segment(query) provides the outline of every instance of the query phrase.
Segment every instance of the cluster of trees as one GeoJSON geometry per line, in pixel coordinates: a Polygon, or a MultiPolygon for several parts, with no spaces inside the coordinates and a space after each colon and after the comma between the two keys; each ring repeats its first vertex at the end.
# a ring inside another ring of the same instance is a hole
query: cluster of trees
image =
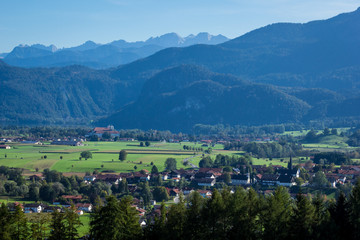
{"type": "Polygon", "coordinates": [[[340,194],[336,202],[325,202],[320,196],[310,199],[301,193],[297,194],[295,201],[291,198],[286,188],[280,187],[276,189],[273,195],[263,196],[258,194],[253,190],[246,191],[238,188],[233,195],[226,189],[221,192],[214,190],[211,199],[205,200],[197,193],[193,193],[189,200],[189,205],[182,201],[178,204],[171,206],[168,210],[163,206],[161,210],[161,215],[155,219],[154,223],[149,225],[144,232],[144,239],[271,239],[358,239],[360,235],[360,226],[359,222],[360,216],[360,187],[358,183],[348,200],[344,194],[340,194]]]}
{"type": "Polygon", "coordinates": [[[239,151],[242,150],[257,156],[259,157],[266,158],[264,157],[270,158],[287,157],[301,153],[303,153],[303,149],[301,144],[298,144],[293,142],[289,143],[285,141],[279,142],[273,142],[263,143],[251,142],[247,143],[243,142],[240,142],[231,142],[224,144],[224,150],[235,150],[239,151]]]}
{"type": "Polygon", "coordinates": [[[186,150],[194,151],[198,152],[203,151],[203,148],[201,147],[195,147],[184,145],[183,144],[183,149],[186,150]]]}
{"type": "Polygon", "coordinates": [[[338,132],[336,128],[331,129],[327,128],[323,128],[325,129],[320,133],[318,135],[318,131],[312,129],[305,135],[304,140],[308,142],[315,142],[319,141],[321,137],[333,135],[338,135],[338,132]]]}
{"type": "Polygon", "coordinates": [[[41,240],[45,239],[54,240],[74,240],[79,238],[78,229],[82,224],[77,213],[73,205],[70,209],[65,209],[65,213],[60,213],[55,210],[51,215],[50,220],[47,215],[39,214],[29,220],[22,210],[20,205],[15,206],[15,211],[11,213],[6,205],[3,202],[0,208],[0,239],[5,240],[11,240],[15,239],[20,240],[34,240],[32,239],[41,240]]]}
{"type": "Polygon", "coordinates": [[[314,163],[318,164],[322,164],[322,165],[326,164],[330,164],[332,163],[336,165],[348,164],[352,164],[352,161],[349,156],[348,157],[345,153],[337,152],[322,152],[320,153],[314,154],[314,163]]]}
{"type": "Polygon", "coordinates": [[[20,137],[20,136],[28,138],[36,138],[34,139],[43,138],[62,138],[71,136],[74,137],[78,137],[85,136],[89,132],[90,128],[82,127],[73,128],[67,127],[44,126],[29,127],[23,126],[5,126],[0,128],[0,136],[15,136],[20,137]]]}
{"type": "Polygon", "coordinates": [[[22,177],[20,169],[9,169],[11,168],[0,166],[0,195],[19,196],[23,197],[26,199],[32,201],[37,201],[41,200],[50,202],[58,198],[62,195],[74,195],[83,194],[88,196],[90,202],[95,203],[98,197],[104,197],[113,193],[128,193],[127,187],[127,183],[122,182],[116,186],[112,186],[102,182],[97,182],[90,185],[84,183],[83,179],[75,175],[68,177],[61,175],[63,174],[54,170],[44,169],[43,174],[45,179],[38,181],[30,181],[26,182],[24,178],[22,177]]]}
{"type": "Polygon", "coordinates": [[[227,155],[217,154],[215,160],[214,160],[209,156],[204,157],[200,160],[199,165],[200,168],[217,168],[225,166],[230,166],[235,167],[238,165],[251,165],[252,163],[251,158],[248,156],[243,156],[227,155]]]}
{"type": "Polygon", "coordinates": [[[140,143],[140,147],[145,147],[143,146],[149,147],[150,146],[150,142],[149,141],[145,141],[145,143],[141,141],[140,143]]]}
{"type": "Polygon", "coordinates": [[[221,191],[214,190],[211,199],[205,199],[197,192],[193,192],[186,202],[181,196],[179,203],[166,208],[165,203],[161,205],[160,212],[156,214],[154,219],[147,221],[147,225],[142,231],[139,226],[136,211],[130,207],[131,199],[127,197],[123,198],[119,201],[113,197],[108,197],[106,205],[97,208],[92,217],[90,230],[92,239],[200,239],[314,239],[360,239],[360,183],[359,181],[348,198],[342,192],[336,201],[326,201],[319,195],[311,199],[299,191],[294,201],[285,187],[278,187],[272,195],[257,194],[253,189],[247,190],[240,188],[236,189],[235,193],[231,194],[229,188],[221,191]]]}
{"type": "Polygon", "coordinates": [[[350,136],[349,137],[348,141],[347,142],[349,146],[358,147],[360,146],[360,130],[358,130],[355,132],[350,136]]]}
{"type": "Polygon", "coordinates": [[[211,125],[197,124],[193,126],[192,131],[193,135],[217,135],[223,137],[237,137],[245,135],[260,136],[268,134],[283,133],[286,131],[298,131],[304,128],[303,124],[290,123],[286,124],[275,124],[271,125],[251,126],[238,126],[240,125],[232,126],[228,125],[224,126],[223,124],[211,125]]]}

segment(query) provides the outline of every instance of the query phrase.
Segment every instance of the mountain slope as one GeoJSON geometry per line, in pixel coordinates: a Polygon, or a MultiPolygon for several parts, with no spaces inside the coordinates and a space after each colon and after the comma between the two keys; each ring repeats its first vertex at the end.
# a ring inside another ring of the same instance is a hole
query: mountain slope
{"type": "Polygon", "coordinates": [[[140,96],[137,101],[124,107],[117,113],[106,119],[101,119],[100,123],[104,124],[112,122],[125,128],[140,128],[147,129],[152,128],[164,130],[169,129],[175,131],[189,131],[193,125],[198,123],[207,124],[216,124],[220,123],[233,125],[274,123],[299,121],[307,112],[311,108],[308,104],[272,86],[250,83],[229,75],[211,73],[204,68],[188,65],[183,65],[163,71],[147,81],[144,86],[140,96]]]}
{"type": "Polygon", "coordinates": [[[63,68],[54,68],[48,69],[44,68],[26,69],[11,67],[0,61],[0,122],[8,124],[73,124],[82,124],[87,123],[91,120],[110,113],[128,101],[129,100],[122,101],[132,92],[127,90],[126,84],[120,81],[110,78],[107,72],[93,70],[79,66],[74,66],[63,68]]]}

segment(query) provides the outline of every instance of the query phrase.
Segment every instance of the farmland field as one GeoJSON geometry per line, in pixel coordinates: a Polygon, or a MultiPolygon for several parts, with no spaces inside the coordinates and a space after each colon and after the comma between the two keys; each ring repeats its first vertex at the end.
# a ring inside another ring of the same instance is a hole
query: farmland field
{"type": "MultiPolygon", "coordinates": [[[[152,167],[151,163],[157,166],[160,171],[164,170],[164,164],[167,158],[171,157],[176,159],[178,168],[186,168],[182,163],[184,159],[189,159],[191,163],[197,165],[201,158],[202,152],[198,152],[183,150],[183,145],[200,148],[201,144],[188,142],[183,144],[177,143],[154,142],[148,147],[140,147],[138,142],[85,142],[85,146],[63,146],[51,145],[47,143],[43,145],[12,144],[12,149],[7,150],[3,149],[0,150],[0,165],[12,167],[23,168],[30,171],[42,171],[47,168],[66,173],[80,173],[91,172],[96,169],[100,171],[106,171],[123,172],[134,171],[135,165],[137,171],[145,169],[150,171],[152,167]],[[86,159],[79,159],[81,151],[92,151],[92,158],[86,159]],[[118,160],[120,150],[125,149],[128,154],[126,160],[122,162],[118,160]]],[[[221,149],[223,145],[216,145],[213,149],[221,149]]]]}

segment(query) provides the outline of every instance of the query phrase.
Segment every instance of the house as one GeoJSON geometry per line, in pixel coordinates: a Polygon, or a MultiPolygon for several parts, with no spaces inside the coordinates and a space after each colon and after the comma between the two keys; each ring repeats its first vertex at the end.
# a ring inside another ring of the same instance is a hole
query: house
{"type": "Polygon", "coordinates": [[[194,180],[198,185],[199,186],[203,186],[210,187],[215,185],[216,181],[216,179],[214,178],[202,178],[200,179],[194,179],[194,180]]]}
{"type": "Polygon", "coordinates": [[[232,185],[245,185],[250,184],[250,175],[249,173],[247,174],[235,174],[231,175],[231,181],[232,185]]]}
{"type": "Polygon", "coordinates": [[[277,173],[280,175],[291,175],[297,178],[299,177],[300,171],[299,169],[288,169],[285,168],[277,170],[277,173]]]}
{"type": "Polygon", "coordinates": [[[120,137],[120,133],[119,132],[115,130],[113,125],[109,125],[106,127],[96,127],[86,135],[86,137],[90,137],[95,135],[96,136],[100,138],[102,138],[104,133],[108,133],[111,137],[111,138],[120,137]]]}
{"type": "Polygon", "coordinates": [[[24,207],[24,212],[27,213],[38,213],[42,212],[42,210],[46,207],[48,206],[40,204],[35,203],[31,203],[29,204],[25,204],[24,207]]]}
{"type": "Polygon", "coordinates": [[[272,186],[276,185],[279,177],[279,175],[273,174],[263,174],[261,178],[262,179],[259,179],[261,184],[264,185],[268,185],[272,186]]]}
{"type": "Polygon", "coordinates": [[[280,175],[277,180],[277,185],[282,186],[290,187],[296,185],[295,181],[295,177],[292,175],[280,175]]]}
{"type": "Polygon", "coordinates": [[[39,181],[44,180],[43,174],[35,174],[30,176],[29,175],[29,180],[32,181],[39,181]]]}
{"type": "Polygon", "coordinates": [[[79,215],[83,215],[84,213],[84,211],[82,210],[76,210],[76,213],[79,215]]]}
{"type": "Polygon", "coordinates": [[[338,184],[342,184],[342,185],[344,184],[346,180],[346,176],[341,176],[337,174],[333,173],[327,173],[325,174],[327,179],[331,185],[331,187],[336,188],[337,183],[338,184]]]}
{"type": "Polygon", "coordinates": [[[210,198],[212,196],[212,192],[208,190],[197,190],[197,191],[202,197],[206,198],[210,198]]]}
{"type": "Polygon", "coordinates": [[[80,201],[82,198],[82,196],[80,195],[62,195],[61,198],[63,198],[68,201],[70,200],[76,202],[80,201]]]}
{"type": "Polygon", "coordinates": [[[8,145],[0,145],[0,149],[10,149],[12,148],[8,145]]]}
{"type": "Polygon", "coordinates": [[[137,182],[145,182],[150,180],[150,175],[146,173],[144,174],[140,172],[134,172],[133,175],[135,179],[133,179],[137,182]]]}
{"type": "Polygon", "coordinates": [[[45,206],[42,212],[47,213],[51,213],[55,211],[61,212],[61,208],[57,206],[53,207],[55,206],[47,206],[46,208],[45,206]]]}
{"type": "Polygon", "coordinates": [[[90,203],[78,203],[74,206],[79,210],[81,210],[85,212],[91,212],[93,208],[93,205],[90,203]]]}
{"type": "Polygon", "coordinates": [[[202,179],[206,178],[207,179],[215,179],[215,175],[212,173],[199,172],[195,174],[194,177],[196,179],[202,179]]]}
{"type": "Polygon", "coordinates": [[[168,192],[169,196],[174,197],[178,197],[181,192],[182,191],[176,188],[170,189],[171,188],[166,188],[167,192],[168,192]]]}
{"type": "Polygon", "coordinates": [[[75,146],[84,146],[83,142],[74,140],[66,141],[56,140],[58,141],[55,141],[51,142],[51,145],[60,145],[75,146]]]}
{"type": "Polygon", "coordinates": [[[146,227],[146,225],[147,225],[145,220],[141,219],[140,218],[139,222],[140,227],[143,227],[141,228],[146,227]]]}
{"type": "Polygon", "coordinates": [[[96,181],[103,181],[109,184],[119,184],[122,179],[123,178],[119,175],[113,174],[100,174],[96,175],[96,181]]]}
{"type": "Polygon", "coordinates": [[[180,179],[181,177],[181,173],[177,170],[172,170],[169,175],[170,175],[170,177],[174,179],[175,178],[176,178],[180,179]]]}
{"type": "Polygon", "coordinates": [[[84,181],[88,183],[92,182],[96,180],[96,176],[92,175],[90,176],[84,176],[84,181]]]}

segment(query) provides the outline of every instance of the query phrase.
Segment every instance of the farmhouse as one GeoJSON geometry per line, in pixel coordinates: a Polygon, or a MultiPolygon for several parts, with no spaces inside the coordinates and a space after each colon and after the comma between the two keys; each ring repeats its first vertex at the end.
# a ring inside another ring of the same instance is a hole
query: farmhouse
{"type": "Polygon", "coordinates": [[[106,127],[96,127],[91,131],[89,133],[87,136],[87,137],[96,136],[100,138],[103,137],[104,132],[105,133],[108,133],[112,138],[121,136],[119,132],[115,130],[113,125],[109,125],[106,127]]]}
{"type": "Polygon", "coordinates": [[[231,181],[232,185],[243,185],[250,184],[250,174],[240,174],[236,175],[234,174],[232,175],[231,176],[231,181]]]}
{"type": "Polygon", "coordinates": [[[60,145],[75,146],[84,146],[84,145],[81,141],[71,140],[69,141],[55,141],[51,142],[51,145],[60,145]]]}

